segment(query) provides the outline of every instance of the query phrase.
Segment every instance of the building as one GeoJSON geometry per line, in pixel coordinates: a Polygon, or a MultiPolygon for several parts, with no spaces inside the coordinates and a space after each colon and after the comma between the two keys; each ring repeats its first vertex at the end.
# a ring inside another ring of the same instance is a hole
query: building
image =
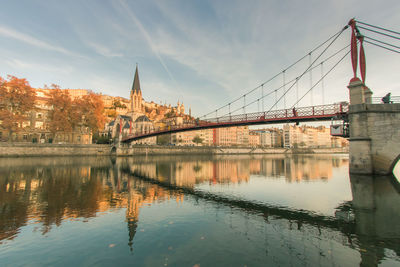
{"type": "Polygon", "coordinates": [[[264,147],[282,147],[282,130],[280,129],[275,128],[271,128],[269,129],[260,129],[252,130],[251,129],[250,134],[255,134],[259,136],[259,146],[264,147]]]}
{"type": "Polygon", "coordinates": [[[284,147],[289,148],[296,148],[300,147],[315,148],[340,147],[347,146],[348,143],[346,139],[339,137],[334,137],[330,135],[330,129],[323,126],[316,127],[304,126],[299,127],[295,125],[289,125],[287,124],[283,126],[283,135],[284,147]]]}
{"type": "Polygon", "coordinates": [[[249,145],[252,147],[256,147],[260,146],[260,134],[259,134],[256,132],[250,131],[249,134],[249,145]]]}

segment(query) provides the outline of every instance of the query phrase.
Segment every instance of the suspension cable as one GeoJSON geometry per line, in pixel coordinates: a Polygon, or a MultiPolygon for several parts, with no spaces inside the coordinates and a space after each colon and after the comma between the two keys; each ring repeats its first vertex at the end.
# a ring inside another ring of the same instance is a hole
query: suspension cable
{"type": "MultiPolygon", "coordinates": [[[[285,83],[285,69],[283,72],[283,91],[284,93],[286,89],[285,86],[286,88],[285,83]]],[[[286,97],[284,97],[284,109],[286,109],[286,97]]]]}
{"type": "MultiPolygon", "coordinates": [[[[308,53],[284,69],[284,70],[288,70],[294,66],[308,56],[309,54],[314,52],[330,41],[330,40],[334,38],[335,40],[340,36],[343,31],[349,27],[347,24],[346,26],[339,31],[334,34],[322,43],[317,46],[308,53]]],[[[267,80],[256,87],[252,89],[246,93],[247,95],[253,92],[266,84],[270,82],[280,75],[283,72],[279,72],[272,77],[267,80]]],[[[224,109],[222,108],[228,107],[228,105],[232,104],[238,101],[243,97],[241,96],[240,96],[227,104],[220,107],[216,110],[224,109]]],[[[201,116],[201,118],[205,118],[209,115],[213,113],[215,111],[213,111],[201,116]]]]}
{"type": "Polygon", "coordinates": [[[351,52],[349,51],[332,67],[323,77],[322,77],[318,80],[316,84],[312,85],[314,86],[308,90],[297,102],[292,105],[292,107],[293,107],[305,97],[317,84],[318,86],[318,83],[332,71],[339,63],[343,61],[343,59],[351,52]]]}
{"type": "Polygon", "coordinates": [[[383,44],[396,48],[400,49],[400,46],[398,46],[384,42],[370,37],[366,36],[363,37],[380,43],[383,44]]]}
{"type": "Polygon", "coordinates": [[[389,32],[400,35],[400,32],[395,31],[391,30],[381,27],[373,25],[363,22],[356,20],[357,23],[365,25],[371,27],[375,28],[389,32]]]}
{"type": "MultiPolygon", "coordinates": [[[[269,93],[264,96],[266,97],[270,95],[275,92],[276,93],[280,88],[281,90],[283,86],[280,86],[280,87],[269,93]]],[[[254,101],[248,103],[248,104],[245,105],[248,106],[252,104],[253,104],[259,100],[260,99],[257,99],[253,100],[254,101]]],[[[237,111],[245,109],[243,108],[245,107],[240,107],[236,109],[231,112],[233,113],[237,111]]],[[[297,79],[293,79],[289,82],[285,84],[287,85],[291,83],[293,84],[290,86],[293,86],[295,82],[293,82],[297,79]]],[[[220,117],[225,117],[226,115],[226,114],[222,116],[220,117]]]]}
{"type": "Polygon", "coordinates": [[[322,97],[322,103],[324,106],[325,102],[325,98],[324,87],[324,79],[323,81],[324,73],[323,62],[321,62],[321,77],[322,81],[321,81],[322,97]]]}
{"type": "Polygon", "coordinates": [[[385,47],[381,45],[365,40],[364,41],[364,42],[369,44],[374,45],[381,48],[397,53],[400,53],[400,51],[397,51],[393,49],[385,47]]]}
{"type": "Polygon", "coordinates": [[[298,101],[299,97],[299,88],[298,77],[296,77],[296,98],[297,102],[295,103],[298,103],[299,99],[298,101]]]}
{"type": "Polygon", "coordinates": [[[359,28],[369,31],[379,34],[389,37],[399,40],[400,40],[400,37],[397,37],[392,35],[377,31],[361,26],[356,26],[359,28]]]}
{"type": "Polygon", "coordinates": [[[264,87],[262,84],[262,98],[261,96],[262,100],[262,111],[264,111],[264,107],[265,109],[264,104],[264,87]]]}
{"type": "MultiPolygon", "coordinates": [[[[305,71],[299,76],[299,79],[301,79],[305,74],[306,73],[310,70],[312,66],[327,50],[337,39],[340,35],[342,33],[348,28],[348,25],[346,25],[341,31],[329,44],[320,54],[312,63],[311,65],[307,67],[305,71]]],[[[272,110],[272,108],[276,106],[278,101],[279,102],[282,98],[283,96],[268,110],[268,111],[272,110]]],[[[290,91],[294,84],[284,93],[285,94],[290,91]]]]}
{"type": "MultiPolygon", "coordinates": [[[[293,84],[289,87],[292,88],[295,83],[297,86],[297,100],[298,98],[298,82],[300,78],[300,76],[299,76],[287,82],[283,85],[266,94],[265,96],[264,94],[262,99],[263,99],[269,96],[274,93],[275,93],[275,98],[277,98],[277,94],[278,90],[282,89],[282,87],[291,84],[293,84]]],[[[321,62],[326,62],[331,59],[350,46],[350,44],[342,48],[337,51],[323,61],[321,62]]],[[[244,108],[242,107],[240,107],[232,111],[230,110],[232,101],[231,103],[228,104],[229,109],[229,113],[226,114],[220,117],[223,117],[240,110],[244,108]]],[[[258,99],[255,100],[245,105],[248,106],[256,102],[258,99]]],[[[318,65],[317,65],[309,69],[308,71],[310,71],[320,66],[318,65]]],[[[240,99],[244,97],[242,95],[242,97],[240,99]]]]}
{"type": "MultiPolygon", "coordinates": [[[[313,83],[312,75],[312,71],[311,69],[309,73],[310,75],[310,87],[312,87],[313,83]]],[[[313,94],[312,90],[310,94],[311,106],[313,106],[313,96],[312,92],[313,94]]],[[[312,62],[312,57],[310,53],[309,55],[309,62],[310,66],[312,62]]]]}

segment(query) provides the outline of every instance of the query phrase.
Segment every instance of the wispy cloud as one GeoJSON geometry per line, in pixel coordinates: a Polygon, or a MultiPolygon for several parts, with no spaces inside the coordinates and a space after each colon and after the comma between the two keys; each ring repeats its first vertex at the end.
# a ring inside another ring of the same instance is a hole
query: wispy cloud
{"type": "Polygon", "coordinates": [[[121,5],[129,16],[134,22],[150,47],[153,52],[158,59],[160,63],[168,74],[170,78],[178,88],[178,92],[179,90],[180,92],[179,85],[164,61],[159,52],[150,35],[143,25],[137,17],[136,15],[127,4],[126,1],[122,0],[120,1],[121,5]]]}
{"type": "Polygon", "coordinates": [[[40,63],[37,63],[29,62],[17,59],[8,59],[10,60],[5,60],[5,62],[4,63],[18,70],[39,70],[50,73],[52,72],[54,73],[58,73],[64,75],[70,74],[75,70],[71,67],[64,64],[62,67],[57,67],[57,66],[40,63]]]}
{"type": "Polygon", "coordinates": [[[97,53],[105,57],[111,58],[114,57],[123,57],[123,54],[114,52],[109,48],[101,44],[89,41],[84,41],[86,45],[94,49],[96,53],[97,53]]]}
{"type": "Polygon", "coordinates": [[[54,45],[44,41],[38,39],[27,34],[20,32],[8,27],[0,25],[0,35],[10,38],[18,40],[32,46],[35,46],[39,48],[57,52],[72,56],[80,56],[62,47],[54,45]]]}
{"type": "MultiPolygon", "coordinates": [[[[202,77],[221,87],[227,93],[245,91],[246,88],[239,88],[242,86],[253,86],[252,82],[258,75],[260,71],[252,68],[255,59],[261,56],[259,52],[261,44],[256,45],[250,40],[245,39],[243,40],[236,36],[230,34],[237,25],[236,22],[227,28],[222,29],[217,25],[208,26],[196,20],[191,20],[190,15],[177,12],[167,4],[158,1],[158,8],[169,23],[168,27],[160,26],[156,31],[154,36],[156,49],[161,54],[172,59],[193,70],[202,77]],[[171,27],[180,34],[170,35],[171,27]]],[[[247,25],[250,29],[252,25],[247,25]]]]}

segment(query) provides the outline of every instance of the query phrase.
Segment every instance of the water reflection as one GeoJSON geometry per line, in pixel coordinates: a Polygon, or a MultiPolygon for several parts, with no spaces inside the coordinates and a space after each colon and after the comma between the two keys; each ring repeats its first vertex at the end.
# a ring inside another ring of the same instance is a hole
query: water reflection
{"type": "Polygon", "coordinates": [[[128,165],[132,173],[147,177],[156,177],[162,181],[168,181],[169,183],[181,186],[193,186],[197,184],[206,182],[222,184],[229,183],[239,183],[249,181],[251,175],[260,175],[272,178],[284,178],[288,182],[295,182],[330,179],[332,176],[332,169],[348,165],[348,157],[333,157],[329,155],[309,156],[301,155],[294,155],[290,157],[282,155],[264,156],[255,156],[251,157],[245,156],[226,157],[228,156],[215,157],[211,160],[207,157],[197,157],[193,159],[181,157],[157,157],[135,158],[125,159],[122,163],[128,165]]]}
{"type": "MultiPolygon", "coordinates": [[[[128,230],[127,243],[129,249],[133,254],[138,227],[141,221],[140,212],[143,207],[173,201],[180,203],[194,202],[216,212],[224,211],[225,217],[230,219],[229,226],[233,231],[245,236],[266,249],[266,262],[271,259],[271,255],[284,253],[278,262],[282,263],[287,258],[295,258],[305,265],[318,262],[322,264],[334,261],[339,265],[345,265],[351,262],[375,266],[387,258],[399,262],[400,244],[400,203],[399,184],[391,177],[350,176],[352,201],[338,200],[336,212],[330,215],[317,213],[308,210],[263,202],[255,202],[245,198],[237,198],[198,189],[198,185],[207,184],[211,186],[230,185],[238,185],[249,182],[259,176],[272,180],[280,179],[287,183],[307,183],[313,181],[330,181],[339,168],[347,169],[348,161],[346,157],[325,155],[315,156],[275,156],[248,156],[217,157],[151,157],[111,159],[107,158],[13,159],[0,158],[0,247],[11,242],[20,235],[21,230],[25,225],[36,224],[44,236],[51,233],[52,227],[61,226],[64,221],[87,221],[104,213],[125,209],[125,222],[128,230]],[[359,252],[360,258],[354,257],[347,259],[340,254],[341,248],[331,242],[359,252]],[[260,235],[261,227],[265,233],[265,240],[260,235]]],[[[190,215],[184,220],[191,221],[190,215]]]]}

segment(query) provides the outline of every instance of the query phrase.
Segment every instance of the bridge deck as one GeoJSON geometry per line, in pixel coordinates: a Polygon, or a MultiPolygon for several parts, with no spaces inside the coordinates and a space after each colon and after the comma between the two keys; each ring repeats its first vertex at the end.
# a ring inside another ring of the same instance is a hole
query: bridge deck
{"type": "Polygon", "coordinates": [[[271,124],[299,122],[320,121],[328,121],[334,118],[340,119],[347,115],[348,109],[347,103],[341,103],[339,104],[335,104],[306,107],[270,111],[266,112],[260,112],[235,115],[230,115],[201,121],[197,120],[193,124],[189,124],[174,126],[168,126],[162,129],[158,128],[150,132],[139,134],[129,135],[122,138],[121,142],[129,142],[159,135],[181,132],[226,127],[252,125],[271,124]]]}

